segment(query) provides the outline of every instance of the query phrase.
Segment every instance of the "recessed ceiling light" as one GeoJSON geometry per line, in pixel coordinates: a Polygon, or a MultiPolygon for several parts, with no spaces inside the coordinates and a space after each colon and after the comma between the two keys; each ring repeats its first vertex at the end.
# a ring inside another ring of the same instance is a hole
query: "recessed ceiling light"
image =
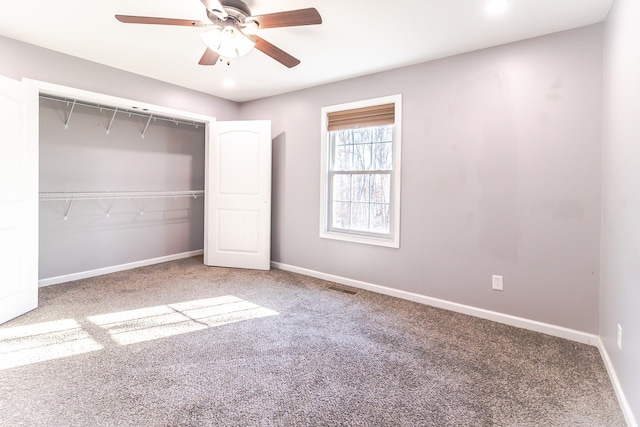
{"type": "Polygon", "coordinates": [[[489,0],[485,6],[485,12],[490,16],[499,16],[505,14],[509,6],[509,0],[489,0]]]}

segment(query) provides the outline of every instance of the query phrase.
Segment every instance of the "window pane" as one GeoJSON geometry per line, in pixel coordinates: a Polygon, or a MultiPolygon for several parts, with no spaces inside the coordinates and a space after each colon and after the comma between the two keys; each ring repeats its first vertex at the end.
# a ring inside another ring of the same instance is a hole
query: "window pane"
{"type": "Polygon", "coordinates": [[[365,143],[363,144],[358,144],[353,146],[354,150],[352,170],[360,171],[371,170],[371,144],[365,143]]]}
{"type": "Polygon", "coordinates": [[[343,131],[339,131],[331,132],[330,135],[332,135],[335,140],[336,145],[348,145],[353,144],[353,132],[350,130],[345,130],[343,131]]]}
{"type": "Polygon", "coordinates": [[[393,133],[393,126],[381,126],[372,128],[372,142],[391,142],[393,133]]]}
{"type": "Polygon", "coordinates": [[[390,193],[391,183],[390,174],[376,174],[371,176],[370,180],[371,184],[370,188],[371,192],[370,198],[371,202],[386,203],[390,203],[390,193]]]}
{"type": "Polygon", "coordinates": [[[369,202],[369,175],[361,174],[355,174],[351,176],[351,200],[358,202],[369,202]]]}
{"type": "Polygon", "coordinates": [[[368,128],[358,128],[354,129],[351,129],[346,132],[349,132],[352,137],[352,141],[354,144],[358,144],[367,143],[370,141],[369,135],[368,128]]]}
{"type": "Polygon", "coordinates": [[[364,231],[369,231],[369,203],[351,203],[351,229],[355,230],[364,231]]]}
{"type": "Polygon", "coordinates": [[[352,149],[353,145],[342,145],[334,147],[333,166],[333,170],[340,171],[349,170],[351,169],[352,149]]]}
{"type": "Polygon", "coordinates": [[[333,177],[333,193],[332,195],[333,201],[351,201],[351,174],[335,174],[333,177]]]}
{"type": "Polygon", "coordinates": [[[390,233],[390,204],[371,204],[370,207],[371,226],[370,231],[380,233],[390,233]]]}
{"type": "Polygon", "coordinates": [[[333,202],[333,206],[332,227],[335,228],[350,229],[351,227],[350,202],[333,202]]]}
{"type": "Polygon", "coordinates": [[[375,127],[341,130],[330,133],[332,155],[332,170],[339,171],[345,171],[352,170],[356,171],[379,170],[391,170],[393,166],[392,159],[393,147],[392,149],[393,126],[383,126],[381,127],[375,127]]]}
{"type": "Polygon", "coordinates": [[[388,142],[389,143],[377,143],[372,145],[372,165],[371,169],[378,170],[392,170],[392,143],[388,142]]]}

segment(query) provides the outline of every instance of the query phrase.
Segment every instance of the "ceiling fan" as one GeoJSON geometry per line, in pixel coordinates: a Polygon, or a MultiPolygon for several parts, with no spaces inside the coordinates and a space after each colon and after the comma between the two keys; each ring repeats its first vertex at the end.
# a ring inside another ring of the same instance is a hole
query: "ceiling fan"
{"type": "Polygon", "coordinates": [[[289,68],[295,67],[301,62],[296,58],[258,36],[252,32],[261,29],[322,24],[322,19],[316,8],[309,8],[252,16],[249,7],[241,0],[201,0],[206,9],[209,22],[181,19],[137,16],[123,15],[115,15],[117,20],[124,23],[168,25],[212,28],[207,32],[202,34],[202,38],[207,47],[199,62],[200,65],[214,65],[220,60],[225,60],[229,64],[230,59],[244,55],[250,52],[254,47],[289,68]]]}

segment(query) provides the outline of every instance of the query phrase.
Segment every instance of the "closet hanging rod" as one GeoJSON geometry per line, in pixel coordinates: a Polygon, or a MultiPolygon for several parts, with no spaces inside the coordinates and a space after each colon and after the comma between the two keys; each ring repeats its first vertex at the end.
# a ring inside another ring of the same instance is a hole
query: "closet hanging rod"
{"type": "Polygon", "coordinates": [[[196,121],[187,121],[167,116],[162,116],[152,112],[146,113],[133,108],[131,109],[91,103],[89,102],[80,101],[70,98],[62,98],[48,95],[40,94],[40,98],[55,101],[66,103],[70,105],[87,107],[114,112],[114,118],[116,112],[140,117],[151,118],[154,120],[160,120],[173,123],[177,125],[180,124],[191,126],[197,128],[204,124],[196,121]]]}
{"type": "Polygon", "coordinates": [[[93,192],[39,192],[39,199],[42,201],[65,201],[88,200],[97,200],[106,199],[110,200],[117,199],[142,199],[165,198],[173,198],[194,197],[192,198],[204,197],[204,190],[185,190],[183,191],[115,191],[93,192]]]}

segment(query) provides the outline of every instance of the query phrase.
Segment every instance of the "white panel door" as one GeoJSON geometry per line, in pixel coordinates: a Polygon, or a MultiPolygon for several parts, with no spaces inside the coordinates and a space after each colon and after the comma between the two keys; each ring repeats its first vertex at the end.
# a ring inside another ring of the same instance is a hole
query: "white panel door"
{"type": "Polygon", "coordinates": [[[211,135],[207,149],[206,181],[205,188],[206,196],[204,261],[205,265],[266,270],[270,269],[271,219],[271,126],[270,121],[238,121],[236,122],[215,122],[215,133],[211,135]]]}
{"type": "Polygon", "coordinates": [[[38,291],[38,94],[36,89],[23,84],[17,81],[0,76],[0,275],[0,324],[37,307],[38,291]]]}

